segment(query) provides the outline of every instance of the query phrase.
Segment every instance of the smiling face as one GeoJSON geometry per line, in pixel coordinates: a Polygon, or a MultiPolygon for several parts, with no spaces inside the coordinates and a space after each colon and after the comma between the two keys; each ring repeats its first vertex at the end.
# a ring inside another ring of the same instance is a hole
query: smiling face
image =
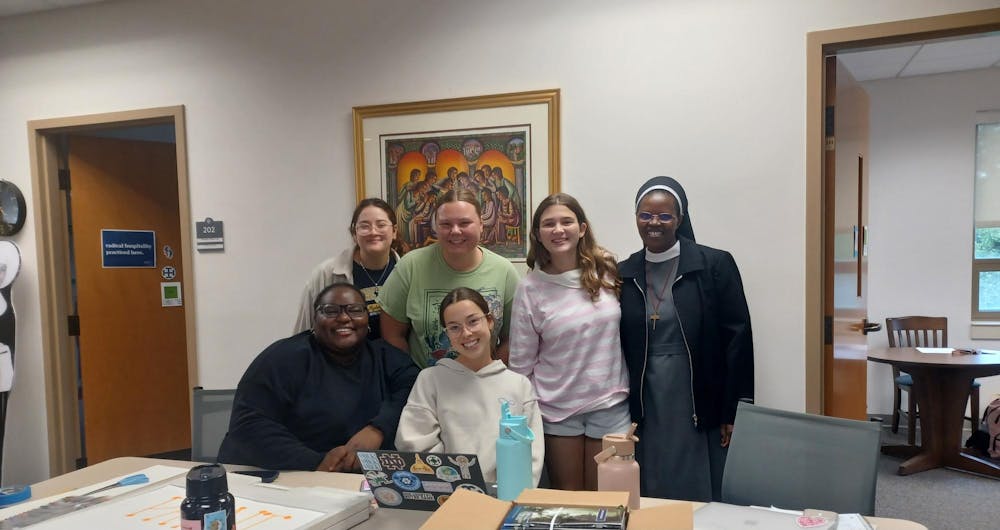
{"type": "Polygon", "coordinates": [[[446,307],[443,313],[444,325],[453,349],[459,353],[458,361],[472,370],[477,370],[490,363],[492,350],[491,345],[494,322],[491,314],[485,313],[473,300],[461,300],[446,307]]]}
{"type": "Polygon", "coordinates": [[[645,196],[640,202],[636,214],[636,223],[639,234],[646,248],[653,252],[662,252],[671,248],[676,242],[676,231],[680,223],[676,201],[670,193],[663,191],[655,191],[645,196]],[[658,214],[665,213],[672,215],[673,219],[665,223],[658,219],[658,214]],[[639,213],[647,213],[652,214],[652,219],[644,221],[640,218],[639,213]]]}
{"type": "Polygon", "coordinates": [[[378,206],[368,206],[361,211],[353,227],[354,239],[361,253],[366,256],[377,256],[388,255],[391,245],[397,234],[397,227],[393,225],[387,212],[378,206]]]}
{"type": "Polygon", "coordinates": [[[323,294],[318,301],[317,308],[328,304],[336,306],[342,310],[334,316],[326,316],[322,310],[316,310],[313,333],[317,340],[335,357],[348,357],[356,355],[367,334],[368,320],[368,314],[364,299],[355,289],[346,286],[332,288],[323,294]],[[342,306],[352,306],[359,305],[365,309],[357,316],[352,317],[342,306]]]}
{"type": "Polygon", "coordinates": [[[586,223],[579,223],[576,214],[569,208],[561,203],[549,207],[544,210],[540,219],[538,237],[539,241],[552,257],[559,255],[576,255],[579,241],[586,232],[586,223]]]}
{"type": "Polygon", "coordinates": [[[463,256],[475,252],[482,235],[483,227],[481,218],[474,205],[464,201],[451,201],[441,205],[438,209],[436,215],[436,228],[439,244],[446,255],[457,256],[463,256]]]}

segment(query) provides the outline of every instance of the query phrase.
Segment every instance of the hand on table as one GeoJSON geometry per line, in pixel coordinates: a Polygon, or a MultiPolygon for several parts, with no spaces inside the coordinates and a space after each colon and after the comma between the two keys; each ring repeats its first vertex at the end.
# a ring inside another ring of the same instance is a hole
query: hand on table
{"type": "Polygon", "coordinates": [[[357,450],[374,450],[381,447],[384,437],[383,432],[369,424],[351,437],[345,445],[336,447],[330,450],[326,455],[317,468],[318,471],[341,472],[349,472],[360,468],[356,453],[357,450]]]}

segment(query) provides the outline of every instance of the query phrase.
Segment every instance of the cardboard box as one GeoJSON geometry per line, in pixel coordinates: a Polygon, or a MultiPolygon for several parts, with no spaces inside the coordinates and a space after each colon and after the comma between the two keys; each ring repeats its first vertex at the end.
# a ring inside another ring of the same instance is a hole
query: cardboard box
{"type": "MultiPolygon", "coordinates": [[[[496,499],[482,494],[466,490],[457,490],[420,528],[420,530],[498,530],[513,503],[496,499]]],[[[521,493],[515,503],[554,506],[611,506],[628,505],[628,492],[606,492],[568,491],[544,489],[528,489],[521,493]]],[[[693,504],[685,502],[677,502],[655,507],[630,511],[627,530],[693,530],[693,504]]]]}

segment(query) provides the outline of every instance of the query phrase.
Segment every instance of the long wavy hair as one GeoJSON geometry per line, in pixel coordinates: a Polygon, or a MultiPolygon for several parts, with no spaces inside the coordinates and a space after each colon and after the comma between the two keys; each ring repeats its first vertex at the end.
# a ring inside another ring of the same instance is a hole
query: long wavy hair
{"type": "Polygon", "coordinates": [[[596,243],[593,228],[579,202],[573,197],[564,193],[556,193],[545,198],[535,210],[532,220],[529,251],[526,262],[531,269],[542,268],[551,263],[551,255],[539,239],[541,218],[546,209],[555,205],[564,205],[572,211],[580,225],[586,224],[586,230],[577,245],[576,264],[581,270],[581,285],[590,294],[591,300],[597,302],[601,289],[606,289],[614,293],[616,297],[620,295],[621,281],[618,274],[616,261],[612,254],[596,243]]]}

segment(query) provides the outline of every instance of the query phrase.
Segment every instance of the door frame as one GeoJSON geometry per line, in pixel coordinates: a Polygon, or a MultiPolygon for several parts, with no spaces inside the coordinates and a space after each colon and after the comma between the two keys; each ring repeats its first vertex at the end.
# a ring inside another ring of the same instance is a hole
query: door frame
{"type": "Polygon", "coordinates": [[[824,407],[824,317],[825,235],[824,226],[825,208],[823,155],[824,151],[824,56],[847,49],[894,44],[937,38],[959,36],[1000,30],[1000,8],[812,32],[807,33],[806,187],[805,312],[805,406],[808,413],[822,414],[824,407]]]}
{"type": "Polygon", "coordinates": [[[183,298],[186,306],[185,322],[189,389],[195,387],[198,382],[195,322],[195,293],[191,235],[192,231],[189,194],[185,119],[184,106],[174,106],[28,121],[27,125],[34,209],[42,335],[42,344],[48,433],[50,474],[54,476],[75,470],[81,447],[77,391],[77,365],[73,352],[73,343],[68,334],[67,316],[70,312],[71,295],[66,202],[59,189],[59,135],[101,129],[172,123],[175,129],[182,264],[184,272],[183,298]]]}

